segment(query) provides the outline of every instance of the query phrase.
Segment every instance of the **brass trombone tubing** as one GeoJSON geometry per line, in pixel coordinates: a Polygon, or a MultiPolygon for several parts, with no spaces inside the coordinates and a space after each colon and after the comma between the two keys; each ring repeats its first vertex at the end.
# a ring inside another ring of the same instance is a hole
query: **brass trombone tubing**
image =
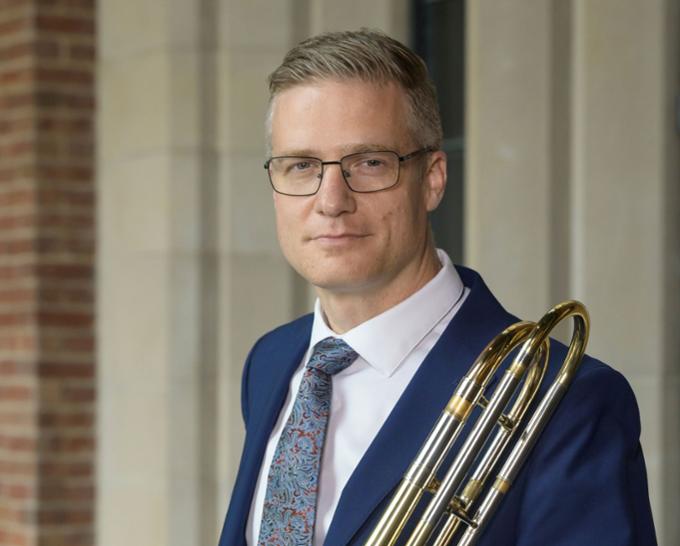
{"type": "Polygon", "coordinates": [[[589,316],[585,307],[579,302],[571,300],[560,303],[548,312],[537,324],[535,330],[525,344],[519,357],[524,353],[529,354],[545,339],[558,323],[569,317],[573,317],[574,327],[567,355],[553,382],[540,402],[498,474],[494,484],[483,501],[475,517],[476,526],[468,527],[458,543],[458,546],[473,546],[493,516],[505,494],[515,479],[574,378],[582,359],[588,339],[589,331],[589,316]]]}
{"type": "Polygon", "coordinates": [[[391,501],[364,546],[390,546],[395,543],[424,492],[429,489],[434,482],[436,473],[459,434],[472,411],[479,402],[488,383],[504,359],[513,349],[526,340],[535,325],[531,322],[519,322],[507,328],[492,340],[477,358],[458,386],[399,485],[391,501]]]}
{"type": "Polygon", "coordinates": [[[462,380],[402,480],[381,518],[366,542],[366,546],[391,546],[397,541],[424,492],[431,489],[436,491],[408,542],[408,546],[422,546],[429,539],[445,513],[451,513],[436,539],[435,546],[447,546],[455,535],[459,520],[469,524],[458,544],[468,546],[475,543],[506,493],[575,375],[585,350],[589,329],[588,313],[583,305],[575,301],[566,301],[554,307],[535,324],[524,322],[514,324],[493,339],[481,353],[462,380]],[[501,468],[494,483],[481,501],[476,513],[471,519],[467,512],[475,505],[489,476],[509,442],[540,384],[548,358],[549,334],[557,324],[568,317],[574,317],[574,328],[568,352],[554,382],[549,388],[501,468]],[[489,381],[509,352],[522,343],[520,351],[502,379],[440,485],[436,483],[437,472],[475,406],[479,405],[489,381]],[[483,446],[496,423],[500,427],[460,495],[455,495],[471,465],[479,458],[483,446]],[[524,384],[509,414],[502,415],[506,407],[523,375],[524,384]]]}
{"type": "MultiPolygon", "coordinates": [[[[521,391],[511,409],[506,415],[507,423],[498,423],[498,430],[483,454],[472,475],[468,478],[461,494],[455,497],[457,506],[449,506],[443,525],[437,534],[432,546],[447,546],[455,535],[461,522],[460,511],[467,515],[474,506],[479,497],[484,491],[484,487],[488,479],[519,427],[525,414],[539,389],[544,376],[546,366],[549,359],[549,345],[546,341],[539,349],[534,361],[529,370],[521,391]]],[[[476,525],[475,521],[470,520],[468,524],[476,525]]]]}
{"type": "MultiPolygon", "coordinates": [[[[435,531],[471,467],[482,450],[493,429],[498,423],[507,405],[515,392],[520,381],[528,370],[540,366],[540,377],[530,376],[535,388],[529,392],[523,390],[530,398],[526,400],[517,399],[527,407],[540,385],[546,360],[538,361],[536,356],[541,353],[540,346],[530,354],[522,349],[510,367],[505,372],[483,412],[479,417],[435,493],[406,543],[406,546],[424,546],[435,531]],[[523,353],[529,356],[523,358],[523,353]]],[[[547,344],[541,356],[548,357],[547,344]]],[[[530,338],[526,339],[524,347],[530,338]]],[[[503,443],[500,447],[506,447],[503,443]]]]}

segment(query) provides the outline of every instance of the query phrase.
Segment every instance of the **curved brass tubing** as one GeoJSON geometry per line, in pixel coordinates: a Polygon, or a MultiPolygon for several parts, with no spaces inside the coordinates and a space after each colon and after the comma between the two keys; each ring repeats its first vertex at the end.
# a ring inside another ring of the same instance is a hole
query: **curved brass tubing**
{"type": "Polygon", "coordinates": [[[406,544],[410,546],[424,546],[433,537],[432,546],[455,544],[469,546],[475,543],[502,500],[572,380],[580,364],[588,340],[589,320],[587,311],[581,303],[571,300],[556,305],[537,322],[519,322],[510,326],[494,338],[479,355],[456,388],[451,398],[403,478],[381,518],[367,541],[365,546],[392,546],[399,538],[425,492],[435,492],[406,544]],[[555,379],[538,405],[507,456],[503,457],[508,449],[541,385],[549,357],[549,335],[558,323],[569,317],[573,317],[574,327],[567,355],[555,379]],[[445,458],[476,406],[484,408],[443,478],[439,481],[437,474],[445,458]],[[521,349],[488,399],[484,396],[487,385],[509,353],[520,345],[521,349]],[[490,475],[501,465],[493,484],[487,486],[490,475]]]}

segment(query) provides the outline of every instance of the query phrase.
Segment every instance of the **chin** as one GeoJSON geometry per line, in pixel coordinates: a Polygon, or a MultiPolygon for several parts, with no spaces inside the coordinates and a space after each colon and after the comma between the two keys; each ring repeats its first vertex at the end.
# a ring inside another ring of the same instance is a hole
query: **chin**
{"type": "Polygon", "coordinates": [[[345,293],[359,293],[377,284],[376,278],[379,277],[377,274],[373,275],[363,272],[359,272],[354,269],[349,271],[341,271],[336,268],[331,271],[327,271],[321,272],[317,270],[313,273],[307,274],[301,273],[313,286],[319,289],[340,294],[345,293]]]}

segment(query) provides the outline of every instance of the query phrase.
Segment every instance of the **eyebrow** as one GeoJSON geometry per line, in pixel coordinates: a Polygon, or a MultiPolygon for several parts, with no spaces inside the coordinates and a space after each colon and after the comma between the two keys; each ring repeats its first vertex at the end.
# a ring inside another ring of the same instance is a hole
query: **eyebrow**
{"type": "MultiPolygon", "coordinates": [[[[340,148],[340,157],[356,153],[379,151],[397,151],[398,147],[395,145],[361,143],[357,144],[351,144],[345,145],[340,148]]],[[[274,156],[283,157],[289,156],[302,157],[309,157],[320,158],[320,151],[307,148],[302,148],[300,149],[294,149],[286,150],[283,152],[274,154],[274,156]]]]}

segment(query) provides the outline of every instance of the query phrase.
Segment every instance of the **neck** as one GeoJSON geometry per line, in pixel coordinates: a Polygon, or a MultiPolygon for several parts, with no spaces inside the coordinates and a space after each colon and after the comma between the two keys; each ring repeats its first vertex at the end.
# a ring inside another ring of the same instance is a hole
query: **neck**
{"type": "Polygon", "coordinates": [[[431,280],[441,268],[440,263],[434,248],[429,248],[418,262],[402,270],[396,278],[381,282],[354,290],[346,291],[327,290],[317,286],[316,291],[328,325],[334,332],[341,334],[384,312],[400,303],[416,292],[431,280]]]}

